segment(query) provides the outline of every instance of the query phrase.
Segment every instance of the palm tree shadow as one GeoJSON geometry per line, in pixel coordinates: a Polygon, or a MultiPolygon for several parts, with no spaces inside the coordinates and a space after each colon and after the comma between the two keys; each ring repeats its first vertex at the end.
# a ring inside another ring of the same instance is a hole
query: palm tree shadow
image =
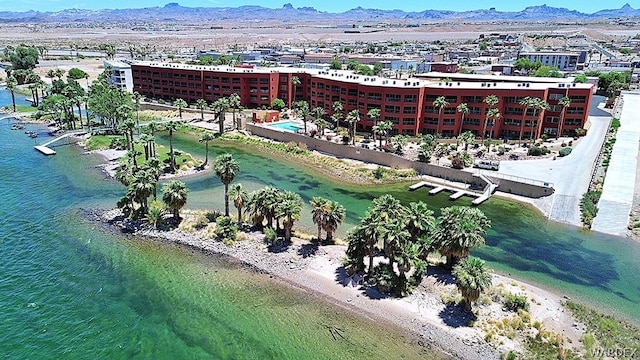
{"type": "Polygon", "coordinates": [[[304,244],[298,249],[298,255],[302,257],[303,258],[307,258],[315,255],[317,252],[319,248],[319,243],[315,241],[310,243],[304,244]]]}
{"type": "Polygon", "coordinates": [[[436,284],[443,285],[455,285],[455,281],[454,278],[449,270],[442,267],[434,266],[430,266],[428,269],[428,276],[434,278],[436,284]]]}
{"type": "Polygon", "coordinates": [[[374,300],[378,300],[388,298],[393,296],[382,292],[374,285],[369,284],[365,282],[363,274],[357,273],[353,275],[349,275],[344,266],[341,266],[336,269],[335,274],[336,274],[335,279],[338,283],[345,287],[359,287],[362,293],[369,298],[374,300]]]}
{"type": "Polygon", "coordinates": [[[289,248],[290,244],[291,243],[283,240],[276,243],[268,246],[268,251],[272,253],[281,253],[286,252],[289,248]]]}
{"type": "Polygon", "coordinates": [[[366,284],[363,284],[361,288],[363,291],[364,295],[365,295],[369,298],[374,300],[378,300],[387,298],[391,297],[391,296],[380,291],[376,286],[365,283],[366,284]]]}
{"type": "Polygon", "coordinates": [[[475,313],[471,312],[466,312],[461,305],[453,304],[447,304],[446,307],[441,310],[439,314],[440,317],[446,325],[455,328],[464,327],[468,327],[472,321],[476,319],[475,313]]]}

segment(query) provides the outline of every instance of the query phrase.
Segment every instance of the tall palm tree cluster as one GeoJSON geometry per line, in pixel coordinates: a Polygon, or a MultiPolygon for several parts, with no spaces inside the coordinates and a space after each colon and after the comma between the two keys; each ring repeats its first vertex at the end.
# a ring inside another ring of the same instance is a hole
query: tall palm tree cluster
{"type": "MultiPolygon", "coordinates": [[[[241,100],[240,96],[234,93],[227,97],[221,97],[209,105],[205,99],[198,99],[195,104],[196,108],[200,110],[201,119],[204,120],[204,110],[208,108],[212,111],[219,124],[219,130],[220,134],[224,133],[224,121],[226,112],[231,109],[233,116],[233,122],[236,129],[240,130],[240,123],[237,119],[236,112],[242,109],[241,100]]],[[[182,119],[183,109],[188,107],[190,105],[183,99],[179,98],[173,101],[173,106],[177,107],[178,109],[180,119],[182,119]]]]}
{"type": "Polygon", "coordinates": [[[292,235],[292,229],[296,221],[301,218],[303,203],[302,198],[296,193],[289,191],[285,191],[272,187],[265,187],[249,194],[246,203],[247,212],[254,228],[265,230],[265,227],[273,229],[277,232],[283,232],[285,241],[290,242],[292,235]]]}
{"type": "Polygon", "coordinates": [[[51,79],[51,86],[46,85],[37,75],[32,78],[27,79],[32,82],[29,86],[32,92],[34,105],[38,107],[38,111],[37,116],[52,115],[60,127],[64,127],[68,129],[74,129],[78,128],[76,122],[78,119],[82,127],[82,105],[87,110],[88,95],[87,91],[81,86],[78,80],[89,76],[83,71],[76,68],[71,68],[68,74],[65,70],[59,69],[53,69],[48,71],[46,76],[51,79]],[[39,88],[42,93],[42,102],[38,93],[39,88]],[[66,73],[68,80],[62,80],[66,73]],[[76,119],[75,109],[77,108],[77,117],[76,119]]]}
{"type": "Polygon", "coordinates": [[[313,222],[318,226],[318,234],[317,239],[321,241],[321,231],[324,230],[326,234],[326,242],[330,244],[333,240],[333,234],[344,219],[346,215],[346,209],[336,201],[332,201],[321,197],[313,197],[310,202],[310,203],[313,208],[311,213],[313,222]]]}
{"type": "MultiPolygon", "coordinates": [[[[370,284],[375,284],[379,290],[401,296],[405,295],[419,284],[427,269],[427,257],[430,253],[438,252],[447,258],[445,266],[449,268],[453,267],[459,275],[466,271],[475,276],[486,277],[488,273],[484,266],[477,276],[469,267],[469,262],[474,266],[478,266],[476,260],[466,260],[472,248],[485,244],[484,236],[491,223],[479,209],[456,206],[442,209],[441,215],[437,219],[424,202],[415,202],[404,206],[392,196],[387,194],[373,200],[372,204],[358,226],[350,231],[347,238],[348,242],[346,268],[351,274],[365,273],[370,284]]],[[[458,285],[462,290],[463,296],[476,294],[463,283],[458,285]]],[[[470,304],[477,299],[472,296],[464,299],[470,304]]],[[[485,284],[479,291],[485,291],[489,285],[485,284]]],[[[484,284],[483,280],[479,278],[478,282],[484,284]]]]}

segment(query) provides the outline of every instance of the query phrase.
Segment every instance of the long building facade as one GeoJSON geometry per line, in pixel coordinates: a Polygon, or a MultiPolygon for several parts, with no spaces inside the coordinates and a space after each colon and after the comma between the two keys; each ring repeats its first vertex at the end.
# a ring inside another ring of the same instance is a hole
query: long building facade
{"type": "Polygon", "coordinates": [[[392,133],[416,136],[423,134],[440,134],[444,137],[452,137],[469,130],[478,136],[497,139],[539,138],[542,134],[566,136],[574,136],[577,129],[581,129],[587,121],[592,97],[592,84],[573,84],[561,78],[556,82],[501,82],[499,76],[483,82],[426,80],[414,78],[406,79],[395,79],[358,75],[349,71],[288,68],[259,68],[191,65],[164,63],[139,62],[131,65],[134,90],[147,97],[171,101],[181,97],[191,104],[202,98],[210,103],[222,97],[226,97],[234,93],[240,95],[242,106],[246,108],[267,108],[275,98],[281,99],[290,107],[294,101],[303,100],[308,101],[311,108],[322,107],[329,116],[333,113],[333,103],[342,102],[345,114],[354,109],[359,111],[362,119],[357,125],[358,131],[371,131],[376,121],[365,116],[372,109],[380,109],[380,120],[389,120],[394,124],[392,133]],[[537,97],[549,103],[549,109],[537,111],[519,104],[524,97],[537,97]],[[489,107],[483,100],[490,95],[496,95],[499,101],[495,106],[502,115],[495,121],[486,118],[489,107]],[[444,97],[448,105],[440,109],[433,104],[440,95],[444,97]],[[456,108],[462,103],[467,103],[469,114],[460,113],[456,108]],[[565,108],[558,101],[565,96],[572,102],[565,108]],[[294,87],[292,80],[295,76],[299,80],[294,87]]]}

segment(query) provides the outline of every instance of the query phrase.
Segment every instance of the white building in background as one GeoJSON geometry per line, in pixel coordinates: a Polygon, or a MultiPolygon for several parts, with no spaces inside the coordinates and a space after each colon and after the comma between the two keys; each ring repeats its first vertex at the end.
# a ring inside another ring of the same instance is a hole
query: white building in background
{"type": "Polygon", "coordinates": [[[132,93],[133,91],[133,80],[131,68],[130,64],[123,61],[117,60],[105,60],[103,63],[105,69],[111,69],[111,74],[108,79],[109,83],[127,92],[132,93]]]}
{"type": "Polygon", "coordinates": [[[561,71],[576,71],[578,68],[578,63],[580,55],[579,53],[555,52],[532,52],[528,53],[520,53],[519,58],[526,58],[533,62],[540,62],[544,66],[549,66],[558,68],[561,71]]]}

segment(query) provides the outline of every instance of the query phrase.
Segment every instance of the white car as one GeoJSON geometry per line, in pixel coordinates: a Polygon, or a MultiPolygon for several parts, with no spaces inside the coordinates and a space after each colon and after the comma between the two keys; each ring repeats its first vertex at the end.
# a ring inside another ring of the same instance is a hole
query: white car
{"type": "Polygon", "coordinates": [[[492,170],[498,171],[500,165],[499,161],[480,160],[476,160],[474,163],[474,167],[483,169],[492,170]]]}

